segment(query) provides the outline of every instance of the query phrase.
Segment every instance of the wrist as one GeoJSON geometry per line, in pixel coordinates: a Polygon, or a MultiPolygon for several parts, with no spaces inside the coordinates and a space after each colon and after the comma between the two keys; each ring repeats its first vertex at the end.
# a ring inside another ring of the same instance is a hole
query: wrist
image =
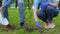
{"type": "Polygon", "coordinates": [[[39,23],[37,20],[36,23],[39,23]]]}

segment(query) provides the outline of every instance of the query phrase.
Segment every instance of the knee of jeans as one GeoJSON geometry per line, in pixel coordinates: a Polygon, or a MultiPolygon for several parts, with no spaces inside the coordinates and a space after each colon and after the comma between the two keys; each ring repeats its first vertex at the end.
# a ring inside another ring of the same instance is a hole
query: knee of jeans
{"type": "Polygon", "coordinates": [[[42,17],[44,14],[44,13],[39,11],[37,14],[38,17],[42,17]]]}
{"type": "Polygon", "coordinates": [[[46,21],[46,17],[44,13],[40,12],[41,13],[38,12],[37,14],[38,18],[39,18],[43,21],[45,22],[46,21]]]}
{"type": "Polygon", "coordinates": [[[47,10],[55,10],[55,8],[51,6],[47,6],[47,10]]]}

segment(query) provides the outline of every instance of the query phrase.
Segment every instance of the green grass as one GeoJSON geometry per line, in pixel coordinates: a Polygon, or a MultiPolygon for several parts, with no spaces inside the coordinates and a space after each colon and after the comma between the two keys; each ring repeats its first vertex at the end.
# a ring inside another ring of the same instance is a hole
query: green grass
{"type": "MultiPolygon", "coordinates": [[[[18,28],[20,23],[20,19],[19,15],[20,17],[18,9],[13,9],[9,8],[9,20],[10,24],[14,25],[14,27],[15,25],[17,29],[18,28]]],[[[59,13],[58,17],[54,18],[53,22],[56,24],[56,27],[53,29],[44,30],[44,33],[43,34],[60,34],[60,15],[59,13]]],[[[36,28],[34,19],[33,15],[33,11],[28,9],[25,9],[25,16],[26,20],[25,24],[28,26],[33,27],[35,28],[35,26],[36,28]]],[[[34,30],[33,32],[28,32],[24,29],[17,30],[13,31],[8,31],[8,32],[4,30],[6,29],[0,29],[0,34],[41,34],[38,30],[34,30]]],[[[41,23],[43,27],[45,23],[43,21],[39,20],[41,23]]]]}

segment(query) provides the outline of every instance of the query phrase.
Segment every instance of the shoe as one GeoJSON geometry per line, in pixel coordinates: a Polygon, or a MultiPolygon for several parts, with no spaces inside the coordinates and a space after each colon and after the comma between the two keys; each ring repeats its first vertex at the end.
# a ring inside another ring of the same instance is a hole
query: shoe
{"type": "Polygon", "coordinates": [[[55,27],[54,23],[53,25],[52,23],[50,26],[46,26],[45,24],[44,28],[46,29],[50,29],[55,27]]]}
{"type": "Polygon", "coordinates": [[[9,23],[9,21],[5,18],[4,17],[1,23],[3,25],[8,25],[9,23]]]}
{"type": "Polygon", "coordinates": [[[20,28],[24,28],[25,26],[24,22],[21,22],[20,24],[20,28]]]}

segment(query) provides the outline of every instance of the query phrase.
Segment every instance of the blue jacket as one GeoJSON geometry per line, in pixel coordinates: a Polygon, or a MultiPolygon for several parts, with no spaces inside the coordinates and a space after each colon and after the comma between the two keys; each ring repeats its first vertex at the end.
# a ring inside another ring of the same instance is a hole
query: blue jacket
{"type": "Polygon", "coordinates": [[[39,3],[51,2],[58,2],[60,0],[34,0],[34,5],[33,6],[34,8],[38,8],[39,3]]]}
{"type": "Polygon", "coordinates": [[[40,5],[41,9],[43,9],[49,5],[50,3],[51,2],[47,2],[43,3],[40,5]]]}

